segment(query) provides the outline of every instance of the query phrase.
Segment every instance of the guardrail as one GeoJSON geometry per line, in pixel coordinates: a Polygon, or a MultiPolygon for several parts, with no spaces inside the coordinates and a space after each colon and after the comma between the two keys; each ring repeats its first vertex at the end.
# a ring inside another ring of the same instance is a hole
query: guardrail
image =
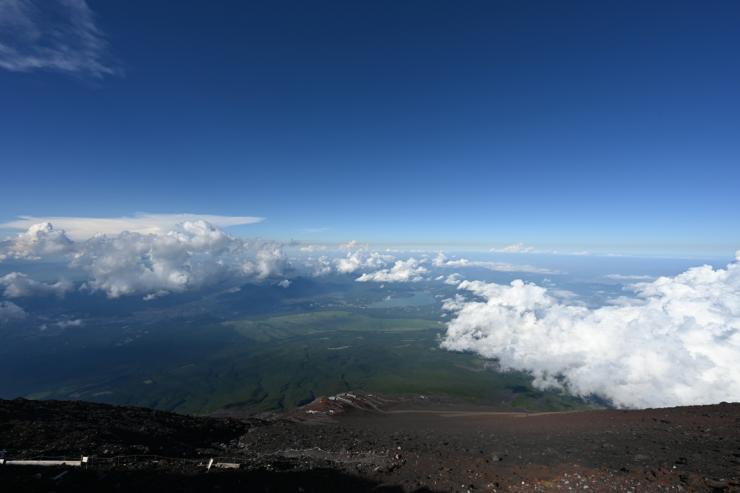
{"type": "Polygon", "coordinates": [[[82,467],[90,465],[102,465],[125,466],[130,463],[140,463],[144,462],[153,463],[165,462],[188,463],[193,465],[205,467],[207,473],[213,468],[220,469],[239,469],[246,462],[226,462],[222,459],[234,461],[241,459],[233,457],[201,458],[186,458],[149,455],[124,455],[120,456],[104,457],[84,456],[74,459],[58,458],[28,459],[0,459],[0,465],[14,466],[71,467],[82,467]],[[217,458],[222,460],[217,462],[217,458]]]}
{"type": "Polygon", "coordinates": [[[77,460],[27,460],[23,459],[15,460],[0,459],[0,465],[16,465],[21,466],[25,465],[36,466],[60,466],[81,467],[83,463],[87,463],[87,456],[77,460]]]}

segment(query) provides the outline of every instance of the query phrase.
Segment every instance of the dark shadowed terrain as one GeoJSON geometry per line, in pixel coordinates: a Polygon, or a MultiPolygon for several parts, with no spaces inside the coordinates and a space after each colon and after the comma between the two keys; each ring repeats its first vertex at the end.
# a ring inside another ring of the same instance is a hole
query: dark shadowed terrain
{"type": "Polygon", "coordinates": [[[422,396],[389,397],[363,393],[347,393],[320,399],[288,413],[254,416],[197,418],[146,409],[64,401],[0,400],[0,450],[6,460],[90,456],[90,463],[84,468],[0,465],[0,485],[6,491],[281,491],[740,491],[740,404],[632,411],[608,410],[538,413],[502,411],[449,398],[422,396]]]}

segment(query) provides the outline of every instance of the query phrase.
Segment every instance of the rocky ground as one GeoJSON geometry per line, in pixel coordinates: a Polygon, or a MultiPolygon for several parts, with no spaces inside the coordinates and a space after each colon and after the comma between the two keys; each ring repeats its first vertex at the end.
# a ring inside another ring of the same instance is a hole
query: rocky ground
{"type": "Polygon", "coordinates": [[[281,415],[197,418],[143,409],[58,401],[0,401],[0,456],[9,459],[90,456],[90,464],[81,468],[0,465],[1,491],[204,491],[436,491],[740,491],[740,404],[633,411],[610,410],[561,413],[504,412],[442,397],[413,396],[391,397],[349,392],[315,401],[307,406],[281,415]]]}

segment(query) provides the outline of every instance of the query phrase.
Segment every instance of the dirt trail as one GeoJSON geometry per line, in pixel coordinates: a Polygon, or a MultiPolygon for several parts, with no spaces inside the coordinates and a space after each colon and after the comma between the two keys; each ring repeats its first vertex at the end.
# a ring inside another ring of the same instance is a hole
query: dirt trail
{"type": "Polygon", "coordinates": [[[519,412],[497,411],[473,411],[459,410],[455,411],[445,410],[431,410],[409,409],[395,409],[397,410],[381,411],[385,414],[431,414],[447,418],[470,417],[488,416],[495,417],[522,418],[579,413],[591,412],[593,411],[560,411],[538,412],[519,412]]]}

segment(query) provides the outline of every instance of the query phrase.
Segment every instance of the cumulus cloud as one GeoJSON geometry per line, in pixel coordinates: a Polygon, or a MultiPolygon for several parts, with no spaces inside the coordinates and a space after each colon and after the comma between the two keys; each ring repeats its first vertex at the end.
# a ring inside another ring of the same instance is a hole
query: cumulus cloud
{"type": "Polygon", "coordinates": [[[256,250],[255,259],[245,261],[242,265],[243,272],[249,276],[253,276],[261,280],[273,276],[281,275],[287,263],[287,259],[280,244],[276,242],[260,242],[252,247],[256,250]]]}
{"type": "Polygon", "coordinates": [[[25,318],[27,315],[25,311],[20,307],[14,303],[9,301],[0,301],[0,322],[7,322],[11,320],[16,320],[25,318]]]}
{"type": "Polygon", "coordinates": [[[192,222],[187,221],[162,234],[145,234],[125,232],[115,236],[96,236],[80,245],[71,264],[88,272],[91,278],[85,286],[92,291],[102,291],[112,298],[138,293],[147,293],[149,299],[169,293],[179,292],[236,277],[246,277],[260,280],[281,273],[285,262],[281,246],[271,242],[259,242],[249,243],[231,236],[205,221],[200,220],[192,222]]]}
{"type": "Polygon", "coordinates": [[[500,248],[495,247],[490,249],[491,252],[502,253],[531,253],[535,251],[534,247],[526,245],[520,242],[504,246],[500,248]]]}
{"type": "Polygon", "coordinates": [[[362,270],[374,270],[383,268],[396,258],[391,255],[387,255],[376,252],[371,252],[364,250],[359,250],[348,253],[344,258],[338,259],[336,263],[336,270],[340,273],[353,273],[362,270]]]}
{"type": "Polygon", "coordinates": [[[546,288],[517,280],[508,285],[463,281],[458,288],[473,295],[476,299],[466,299],[460,296],[446,302],[446,308],[454,314],[442,345],[449,350],[470,351],[499,360],[503,368],[530,371],[534,377],[534,384],[540,388],[559,387],[577,395],[599,395],[622,407],[656,407],[712,403],[740,400],[740,265],[736,260],[725,269],[714,269],[710,266],[695,267],[675,277],[661,277],[654,281],[634,285],[635,297],[615,305],[593,309],[560,301],[550,294],[546,288]]]}
{"type": "Polygon", "coordinates": [[[61,297],[74,288],[71,282],[65,281],[59,281],[55,283],[45,283],[33,280],[25,274],[17,272],[13,272],[4,276],[0,277],[0,286],[4,287],[3,296],[10,298],[17,298],[22,297],[52,295],[61,297]]]}
{"type": "Polygon", "coordinates": [[[436,267],[465,267],[470,265],[470,261],[466,259],[450,259],[442,252],[438,252],[434,259],[432,260],[432,264],[436,267]]]}
{"type": "Polygon", "coordinates": [[[125,232],[115,236],[97,236],[82,244],[72,264],[87,271],[92,279],[85,285],[92,291],[102,290],[111,298],[142,292],[153,294],[160,292],[178,292],[205,282],[204,276],[216,276],[223,268],[217,257],[228,249],[229,240],[226,234],[204,223],[184,223],[181,227],[166,234],[145,234],[125,232]]]}
{"type": "Polygon", "coordinates": [[[0,67],[10,71],[25,72],[36,70],[49,70],[77,74],[85,74],[98,78],[120,72],[110,58],[106,38],[96,24],[94,15],[85,0],[0,0],[0,67]]]}
{"type": "Polygon", "coordinates": [[[451,285],[458,285],[463,280],[459,273],[453,273],[446,277],[443,282],[446,284],[451,285]]]}
{"type": "Polygon", "coordinates": [[[174,214],[161,214],[141,213],[133,216],[113,217],[54,217],[22,216],[15,220],[0,224],[0,228],[25,230],[40,223],[51,224],[58,230],[64,230],[69,238],[78,241],[87,239],[100,234],[115,235],[124,232],[147,234],[165,233],[174,229],[180,224],[187,222],[194,223],[198,221],[204,221],[220,228],[238,225],[252,224],[261,222],[265,218],[249,216],[230,216],[182,213],[174,214]]]}
{"type": "MultiPolygon", "coordinates": [[[[31,226],[28,231],[0,246],[5,257],[22,258],[41,258],[63,254],[69,261],[69,267],[85,272],[88,278],[82,288],[93,292],[101,291],[111,298],[142,293],[147,300],[224,281],[261,280],[281,276],[289,263],[280,243],[260,240],[248,241],[231,236],[219,228],[203,220],[179,222],[166,232],[142,233],[125,231],[115,235],[96,235],[84,241],[72,241],[61,231],[46,223],[31,226]]],[[[0,286],[5,286],[5,296],[16,297],[44,294],[62,294],[72,288],[71,284],[63,281],[53,284],[39,283],[20,273],[13,273],[0,278],[0,286]]]]}
{"type": "Polygon", "coordinates": [[[429,270],[422,266],[420,261],[412,257],[408,259],[395,261],[392,267],[361,275],[356,281],[365,282],[371,281],[376,282],[417,282],[423,280],[425,275],[429,270]]]}
{"type": "Polygon", "coordinates": [[[19,234],[13,239],[0,243],[0,262],[6,258],[23,259],[36,259],[69,253],[73,248],[73,243],[64,230],[56,230],[50,223],[46,222],[45,223],[33,224],[28,227],[27,231],[19,234]]]}
{"type": "Polygon", "coordinates": [[[368,245],[367,244],[363,244],[359,242],[356,240],[352,240],[350,241],[345,243],[339,244],[339,248],[344,250],[348,250],[367,249],[368,245]]]}
{"type": "Polygon", "coordinates": [[[324,276],[334,272],[334,262],[328,257],[323,255],[317,258],[313,257],[307,257],[303,259],[303,266],[309,272],[311,276],[316,277],[324,276]]]}

